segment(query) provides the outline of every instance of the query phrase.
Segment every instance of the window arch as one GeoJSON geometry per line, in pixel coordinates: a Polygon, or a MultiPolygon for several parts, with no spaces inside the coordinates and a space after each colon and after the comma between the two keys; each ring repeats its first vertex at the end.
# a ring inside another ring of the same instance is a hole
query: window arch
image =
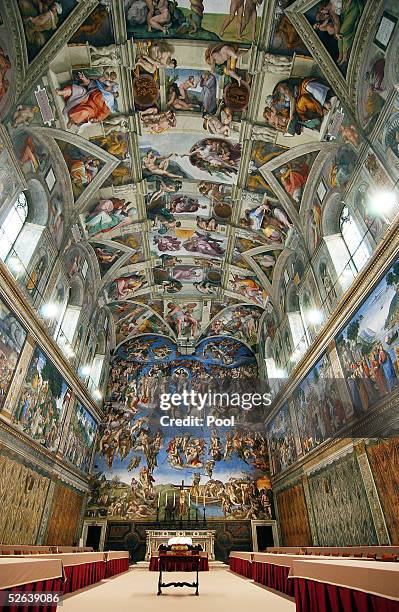
{"type": "Polygon", "coordinates": [[[349,253],[351,262],[357,274],[364,266],[371,255],[371,250],[366,242],[365,236],[361,231],[353,215],[350,211],[347,205],[344,205],[340,217],[339,222],[341,234],[349,253]]]}
{"type": "Polygon", "coordinates": [[[9,255],[13,255],[14,247],[28,216],[28,202],[25,193],[21,192],[9,210],[0,228],[1,235],[0,244],[0,258],[4,261],[6,261],[9,255]]]}

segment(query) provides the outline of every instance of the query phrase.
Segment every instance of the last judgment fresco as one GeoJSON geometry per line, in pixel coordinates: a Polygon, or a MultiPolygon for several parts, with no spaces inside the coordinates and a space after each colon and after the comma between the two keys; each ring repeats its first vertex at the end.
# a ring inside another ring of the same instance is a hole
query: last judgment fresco
{"type": "MultiPolygon", "coordinates": [[[[192,355],[182,356],[174,343],[162,336],[144,335],[121,346],[114,357],[108,386],[107,415],[101,431],[89,505],[93,510],[106,512],[109,516],[127,519],[165,519],[170,515],[202,519],[204,510],[208,519],[223,517],[230,519],[272,518],[271,488],[266,438],[256,425],[256,415],[243,415],[239,406],[225,406],[221,403],[212,410],[212,415],[222,419],[235,413],[240,420],[238,426],[161,427],[159,423],[160,394],[179,392],[184,387],[198,391],[228,391],[230,395],[246,386],[253,389],[257,376],[256,360],[251,350],[240,342],[230,337],[215,337],[201,341],[192,355]],[[183,479],[188,488],[184,496],[178,487],[183,479]]],[[[185,415],[199,414],[192,406],[185,415]]]]}

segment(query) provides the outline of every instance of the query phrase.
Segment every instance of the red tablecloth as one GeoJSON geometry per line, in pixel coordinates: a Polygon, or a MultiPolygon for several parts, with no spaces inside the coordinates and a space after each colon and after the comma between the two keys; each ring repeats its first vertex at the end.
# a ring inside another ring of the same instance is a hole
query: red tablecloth
{"type": "MultiPolygon", "coordinates": [[[[187,559],[180,560],[182,559],[173,560],[173,556],[168,559],[168,568],[164,571],[189,571],[192,564],[190,561],[190,556],[187,556],[187,559]]],[[[159,556],[152,556],[150,562],[149,571],[159,571],[159,556]]],[[[207,557],[200,557],[199,571],[209,571],[209,563],[207,557]]]]}
{"type": "Polygon", "coordinates": [[[328,612],[332,611],[337,612],[399,612],[399,602],[356,590],[301,578],[295,578],[289,582],[295,582],[296,612],[328,612]]]}
{"type": "Polygon", "coordinates": [[[231,571],[248,578],[252,578],[252,563],[250,560],[239,558],[234,557],[230,557],[229,562],[229,566],[231,571]]]}
{"type": "Polygon", "coordinates": [[[93,562],[88,562],[81,564],[64,566],[64,572],[66,577],[66,581],[64,584],[64,593],[70,593],[100,581],[105,578],[106,570],[106,565],[105,561],[95,561],[93,562]]]}
{"type": "MultiPolygon", "coordinates": [[[[62,578],[55,578],[21,585],[6,589],[7,591],[16,592],[32,593],[45,592],[63,592],[62,578]]],[[[55,612],[57,609],[57,604],[40,604],[36,605],[27,605],[0,607],[0,609],[10,612],[55,612]]]]}
{"type": "Polygon", "coordinates": [[[129,569],[129,557],[124,557],[120,558],[111,559],[107,560],[106,567],[106,578],[125,572],[129,569]]]}
{"type": "Polygon", "coordinates": [[[290,567],[268,563],[263,563],[254,561],[252,565],[253,569],[253,577],[254,581],[268,587],[286,594],[292,597],[294,596],[294,586],[292,580],[288,580],[288,576],[290,572],[290,567]]]}

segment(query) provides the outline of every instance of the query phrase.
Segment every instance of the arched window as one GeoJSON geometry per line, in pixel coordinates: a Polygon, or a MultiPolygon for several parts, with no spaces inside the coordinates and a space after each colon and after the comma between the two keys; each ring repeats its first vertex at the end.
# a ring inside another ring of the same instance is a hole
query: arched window
{"type": "Polygon", "coordinates": [[[362,234],[356,221],[346,205],[345,205],[342,210],[340,217],[340,228],[342,236],[350,256],[351,260],[356,272],[359,272],[365,265],[371,254],[371,250],[366,242],[365,235],[362,234]]]}
{"type": "Polygon", "coordinates": [[[28,216],[28,203],[25,194],[21,192],[9,211],[1,225],[0,232],[0,257],[4,262],[12,252],[15,244],[28,216]]]}

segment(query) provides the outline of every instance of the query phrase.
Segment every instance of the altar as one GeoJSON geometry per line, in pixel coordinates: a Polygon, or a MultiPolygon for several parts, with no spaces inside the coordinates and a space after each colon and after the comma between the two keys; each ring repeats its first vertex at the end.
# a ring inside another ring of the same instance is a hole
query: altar
{"type": "Polygon", "coordinates": [[[159,545],[167,545],[170,538],[177,537],[188,537],[192,539],[193,546],[201,545],[203,551],[207,553],[210,561],[214,561],[215,559],[214,549],[215,531],[206,529],[198,530],[190,530],[150,530],[146,531],[146,553],[145,560],[150,561],[151,557],[158,554],[159,545]]]}

